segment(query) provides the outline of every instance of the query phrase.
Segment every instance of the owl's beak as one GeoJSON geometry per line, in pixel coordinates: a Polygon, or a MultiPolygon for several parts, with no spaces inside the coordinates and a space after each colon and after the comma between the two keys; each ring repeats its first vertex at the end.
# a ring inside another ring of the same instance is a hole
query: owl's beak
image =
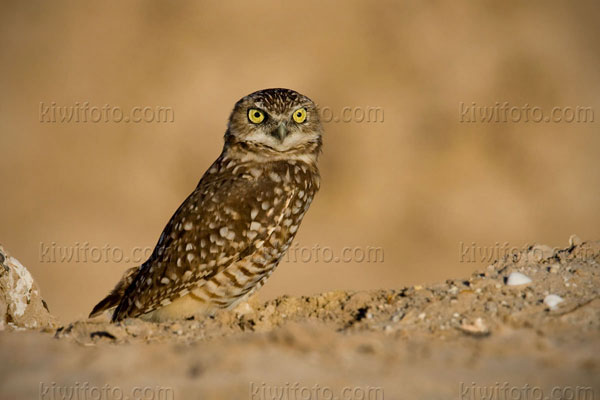
{"type": "Polygon", "coordinates": [[[278,138],[282,143],[283,141],[287,135],[287,128],[284,122],[282,122],[278,125],[277,129],[272,132],[271,135],[278,138]]]}

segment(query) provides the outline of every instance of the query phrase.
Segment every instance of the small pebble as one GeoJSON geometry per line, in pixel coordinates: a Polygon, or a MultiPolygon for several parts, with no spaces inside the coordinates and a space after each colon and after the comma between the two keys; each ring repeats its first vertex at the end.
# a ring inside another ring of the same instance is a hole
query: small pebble
{"type": "Polygon", "coordinates": [[[537,244],[532,247],[528,254],[530,261],[534,261],[538,262],[550,258],[554,255],[555,251],[553,248],[547,245],[543,245],[537,244]]]}
{"type": "Polygon", "coordinates": [[[235,311],[238,317],[240,317],[251,313],[254,311],[253,309],[248,302],[243,302],[235,308],[235,311]]]}
{"type": "Polygon", "coordinates": [[[563,298],[557,295],[553,294],[550,294],[545,297],[543,301],[551,310],[555,310],[557,308],[558,304],[562,303],[564,300],[563,298]]]}
{"type": "Polygon", "coordinates": [[[575,234],[572,234],[569,238],[569,246],[578,246],[582,244],[582,240],[575,234]]]}
{"type": "Polygon", "coordinates": [[[493,313],[496,313],[497,311],[497,306],[494,302],[488,301],[489,302],[485,303],[485,307],[486,311],[493,313]]]}
{"type": "Polygon", "coordinates": [[[171,333],[172,331],[174,334],[181,335],[183,332],[182,326],[178,323],[175,323],[170,326],[171,333]]]}
{"type": "Polygon", "coordinates": [[[521,273],[517,272],[512,272],[508,277],[506,284],[510,286],[515,286],[524,285],[528,284],[532,282],[531,278],[521,273]]]}
{"type": "Polygon", "coordinates": [[[391,320],[393,321],[391,322],[397,322],[401,320],[404,316],[405,315],[403,311],[397,311],[393,316],[391,320]]]}
{"type": "Polygon", "coordinates": [[[475,336],[486,336],[490,334],[490,330],[485,323],[481,318],[477,318],[474,323],[470,324],[464,321],[459,328],[462,332],[475,336]]]}

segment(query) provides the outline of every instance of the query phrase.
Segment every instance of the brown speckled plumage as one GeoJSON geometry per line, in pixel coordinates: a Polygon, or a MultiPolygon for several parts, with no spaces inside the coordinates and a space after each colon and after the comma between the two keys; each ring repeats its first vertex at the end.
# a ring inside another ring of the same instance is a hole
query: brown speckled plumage
{"type": "Polygon", "coordinates": [[[322,130],[315,105],[310,99],[294,91],[283,89],[266,89],[242,98],[235,106],[230,118],[222,153],[204,175],[196,188],[177,210],[165,228],[150,258],[138,268],[128,270],[112,292],[93,309],[91,317],[116,306],[112,319],[116,321],[129,317],[142,317],[154,320],[179,318],[233,306],[256,291],[272,273],[292,241],[305,214],[319,188],[319,173],[317,167],[317,158],[320,151],[322,130]],[[257,109],[264,113],[264,121],[257,124],[249,121],[248,113],[250,109],[257,109]],[[298,124],[291,115],[302,108],[306,110],[306,120],[298,124]]]}

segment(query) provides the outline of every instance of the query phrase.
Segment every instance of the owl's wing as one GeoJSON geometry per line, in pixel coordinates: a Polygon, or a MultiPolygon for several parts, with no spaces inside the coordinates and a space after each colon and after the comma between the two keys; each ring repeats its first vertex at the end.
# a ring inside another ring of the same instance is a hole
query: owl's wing
{"type": "Polygon", "coordinates": [[[223,168],[222,172],[213,167],[204,176],[193,193],[187,198],[175,213],[165,228],[151,257],[140,268],[133,281],[127,288],[113,315],[113,322],[129,317],[135,317],[169,304],[176,299],[184,296],[233,263],[254,253],[270,235],[281,221],[275,217],[283,214],[293,196],[293,191],[283,191],[272,174],[253,167],[242,173],[232,174],[231,168],[223,168]]]}

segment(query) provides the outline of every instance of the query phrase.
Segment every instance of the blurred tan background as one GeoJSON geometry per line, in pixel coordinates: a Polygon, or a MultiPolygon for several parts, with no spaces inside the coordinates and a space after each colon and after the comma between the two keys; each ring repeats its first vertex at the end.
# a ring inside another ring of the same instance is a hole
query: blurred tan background
{"type": "Polygon", "coordinates": [[[600,4],[591,2],[416,2],[408,3],[353,1],[342,2],[174,2],[140,1],[105,4],[70,2],[2,3],[0,15],[0,242],[35,275],[52,312],[64,320],[85,316],[132,262],[43,262],[41,244],[67,247],[86,242],[95,247],[120,247],[126,254],[134,247],[152,247],[175,209],[194,188],[202,174],[220,152],[226,120],[235,100],[255,90],[270,87],[294,88],[338,114],[343,107],[382,107],[385,121],[378,123],[327,123],[324,152],[321,159],[322,187],[297,236],[298,245],[329,247],[338,254],[343,247],[382,247],[384,263],[284,262],[259,295],[264,299],[283,294],[306,294],[337,289],[387,288],[464,276],[485,263],[461,262],[460,242],[494,247],[496,243],[520,246],[534,241],[562,247],[573,232],[585,239],[600,239],[600,140],[599,123],[460,123],[459,103],[537,105],[547,111],[556,106],[590,106],[600,120],[600,60],[598,15],[600,4]],[[94,106],[172,106],[174,123],[40,123],[40,103],[54,103],[63,107],[87,101],[94,106]]]}

